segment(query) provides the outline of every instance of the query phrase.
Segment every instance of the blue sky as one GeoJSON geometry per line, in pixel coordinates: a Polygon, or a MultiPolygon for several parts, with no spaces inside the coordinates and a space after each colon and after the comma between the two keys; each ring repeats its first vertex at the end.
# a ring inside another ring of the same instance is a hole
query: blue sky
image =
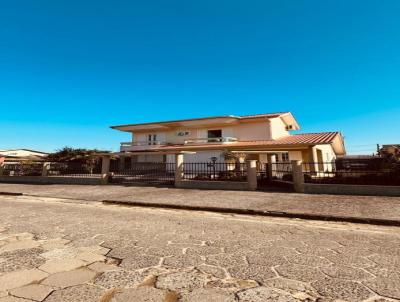
{"type": "Polygon", "coordinates": [[[159,1],[78,1],[74,0],[42,1],[0,1],[0,149],[24,147],[49,151],[67,146],[118,150],[119,142],[129,140],[129,135],[109,129],[109,125],[230,114],[248,114],[281,111],[291,111],[297,118],[304,132],[340,130],[345,135],[348,152],[353,153],[369,153],[375,150],[375,143],[400,143],[400,0],[353,1],[349,0],[215,1],[159,1]]]}

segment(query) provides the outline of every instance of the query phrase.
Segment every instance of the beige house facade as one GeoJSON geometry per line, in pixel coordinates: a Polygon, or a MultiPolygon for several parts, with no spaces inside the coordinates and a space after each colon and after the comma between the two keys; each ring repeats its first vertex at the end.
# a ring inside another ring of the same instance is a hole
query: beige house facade
{"type": "Polygon", "coordinates": [[[184,153],[184,162],[226,162],[227,158],[233,156],[239,160],[254,159],[261,163],[276,162],[287,162],[291,160],[301,160],[305,162],[332,162],[337,156],[346,155],[344,141],[340,132],[328,132],[293,134],[294,131],[300,130],[299,124],[290,112],[260,114],[243,116],[222,116],[147,123],[112,126],[111,128],[131,134],[131,141],[121,143],[120,151],[134,162],[174,162],[176,153],[184,153]]]}

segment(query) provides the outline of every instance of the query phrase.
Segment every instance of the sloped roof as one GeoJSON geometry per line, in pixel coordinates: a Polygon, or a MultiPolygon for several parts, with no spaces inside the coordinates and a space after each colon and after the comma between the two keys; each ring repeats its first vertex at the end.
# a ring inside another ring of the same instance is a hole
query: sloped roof
{"type": "Polygon", "coordinates": [[[274,140],[260,140],[248,141],[232,142],[228,144],[207,143],[201,144],[190,144],[184,145],[180,144],[163,146],[151,150],[158,151],[182,151],[186,150],[190,151],[216,149],[249,148],[255,148],[259,149],[265,147],[279,148],[280,147],[305,147],[314,145],[331,144],[335,143],[335,147],[337,154],[345,154],[345,150],[342,136],[340,132],[323,132],[319,133],[308,133],[291,135],[274,140]]]}
{"type": "Polygon", "coordinates": [[[274,113],[266,113],[250,115],[242,115],[240,116],[232,115],[214,116],[210,117],[196,118],[176,120],[163,121],[155,122],[151,122],[132,124],[128,124],[113,126],[110,128],[123,131],[127,128],[131,127],[144,126],[149,126],[157,124],[158,125],[163,125],[168,126],[168,124],[176,124],[188,122],[204,121],[211,120],[209,121],[223,119],[244,120],[262,118],[275,118],[284,116],[289,117],[290,116],[293,120],[296,127],[299,128],[297,123],[293,116],[290,112],[276,112],[274,113]]]}

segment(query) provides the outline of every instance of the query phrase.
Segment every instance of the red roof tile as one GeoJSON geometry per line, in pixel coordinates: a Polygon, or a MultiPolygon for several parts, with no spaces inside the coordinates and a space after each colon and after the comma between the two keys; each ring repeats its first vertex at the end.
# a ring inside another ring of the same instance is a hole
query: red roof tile
{"type": "Polygon", "coordinates": [[[199,150],[216,149],[238,147],[255,147],[272,146],[276,147],[283,146],[294,145],[303,146],[321,144],[329,144],[333,142],[337,135],[341,135],[340,132],[324,132],[322,133],[313,133],[297,134],[285,137],[280,138],[275,140],[269,140],[247,141],[234,142],[227,144],[216,144],[210,143],[185,145],[179,144],[175,145],[161,146],[154,151],[181,150],[199,150]]]}

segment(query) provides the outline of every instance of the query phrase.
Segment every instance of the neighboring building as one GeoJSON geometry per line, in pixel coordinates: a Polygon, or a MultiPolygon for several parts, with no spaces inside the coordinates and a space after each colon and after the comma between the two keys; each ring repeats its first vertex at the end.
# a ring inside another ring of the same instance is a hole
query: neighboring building
{"type": "Polygon", "coordinates": [[[383,145],[379,152],[382,156],[387,155],[400,159],[400,144],[385,144],[387,145],[383,145]]]}
{"type": "Polygon", "coordinates": [[[25,160],[40,161],[46,159],[44,158],[48,156],[48,153],[27,149],[14,149],[10,150],[0,150],[0,162],[11,162],[25,160]]]}
{"type": "Polygon", "coordinates": [[[111,128],[132,134],[132,142],[121,143],[120,150],[130,156],[134,161],[143,162],[150,162],[159,161],[174,162],[174,153],[189,151],[194,153],[184,155],[184,162],[208,162],[212,160],[224,163],[227,153],[245,154],[247,159],[255,159],[262,163],[267,163],[268,159],[278,161],[301,160],[308,162],[332,162],[337,156],[346,154],[343,138],[340,132],[332,132],[291,134],[291,131],[301,129],[291,112],[283,112],[281,113],[261,114],[245,116],[224,116],[135,124],[112,126],[111,128]]]}

